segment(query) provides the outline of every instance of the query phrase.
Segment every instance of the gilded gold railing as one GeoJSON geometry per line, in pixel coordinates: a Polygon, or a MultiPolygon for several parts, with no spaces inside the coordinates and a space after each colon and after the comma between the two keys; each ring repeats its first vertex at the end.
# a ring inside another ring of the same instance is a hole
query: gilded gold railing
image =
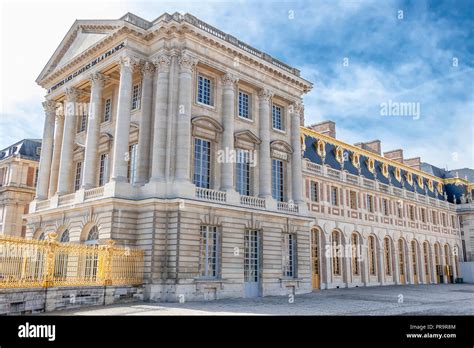
{"type": "Polygon", "coordinates": [[[41,241],[0,235],[0,288],[19,288],[65,286],[121,285],[140,285],[143,281],[144,251],[114,246],[114,241],[108,241],[106,245],[90,245],[66,243],[59,243],[56,239],[56,233],[49,233],[47,240],[41,241]]]}

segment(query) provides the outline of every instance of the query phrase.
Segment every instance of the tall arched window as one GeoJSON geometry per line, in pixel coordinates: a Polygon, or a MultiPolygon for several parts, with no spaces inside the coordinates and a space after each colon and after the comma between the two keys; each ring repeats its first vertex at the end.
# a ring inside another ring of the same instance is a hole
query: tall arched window
{"type": "Polygon", "coordinates": [[[341,275],[341,258],[340,251],[341,239],[340,232],[336,231],[336,230],[332,232],[332,258],[333,274],[339,276],[341,275]]]}
{"type": "Polygon", "coordinates": [[[368,249],[369,269],[369,273],[372,277],[376,275],[376,262],[375,243],[375,237],[373,236],[369,236],[368,239],[368,249]]]}
{"type": "Polygon", "coordinates": [[[66,228],[61,235],[60,242],[65,243],[70,241],[69,232],[68,228],[67,230],[66,228]]]}
{"type": "Polygon", "coordinates": [[[89,232],[87,238],[85,242],[85,244],[98,244],[99,236],[99,234],[97,226],[93,226],[89,232]]]}
{"type": "Polygon", "coordinates": [[[351,237],[352,247],[352,265],[353,275],[358,276],[360,275],[359,254],[359,237],[357,233],[353,233],[351,237]]]}
{"type": "Polygon", "coordinates": [[[424,263],[425,277],[427,281],[427,282],[431,282],[430,271],[430,265],[429,244],[426,240],[423,244],[423,257],[424,263]]]}
{"type": "Polygon", "coordinates": [[[417,281],[417,274],[418,276],[417,267],[417,256],[416,245],[416,241],[414,240],[412,240],[411,245],[412,258],[413,274],[415,278],[415,281],[417,281]]]}
{"type": "Polygon", "coordinates": [[[445,244],[444,248],[445,260],[445,264],[449,266],[451,265],[450,258],[450,254],[449,245],[447,244],[445,244]]]}
{"type": "Polygon", "coordinates": [[[392,274],[392,267],[391,262],[392,264],[391,246],[390,239],[389,237],[385,237],[384,240],[384,246],[385,266],[385,274],[389,276],[393,275],[392,274]]]}
{"type": "Polygon", "coordinates": [[[400,275],[403,276],[405,275],[405,266],[404,247],[404,243],[403,239],[399,239],[398,241],[398,245],[399,263],[400,275]]]}

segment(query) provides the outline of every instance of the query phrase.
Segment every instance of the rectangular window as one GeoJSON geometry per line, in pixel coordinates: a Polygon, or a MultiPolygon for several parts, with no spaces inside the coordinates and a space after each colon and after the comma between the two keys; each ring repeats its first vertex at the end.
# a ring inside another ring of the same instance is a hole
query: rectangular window
{"type": "Polygon", "coordinates": [[[409,219],[413,221],[415,220],[415,207],[413,205],[409,205],[408,207],[409,219]]]}
{"type": "Polygon", "coordinates": [[[109,172],[108,168],[109,156],[108,152],[103,154],[101,154],[100,159],[99,178],[99,186],[102,186],[106,184],[109,180],[109,172]]]}
{"type": "Polygon", "coordinates": [[[451,225],[454,229],[455,226],[456,228],[455,219],[454,215],[451,215],[451,225]]]}
{"type": "Polygon", "coordinates": [[[34,179],[34,187],[37,187],[38,177],[39,172],[39,168],[38,166],[35,170],[34,179]]]}
{"type": "Polygon", "coordinates": [[[250,196],[250,172],[249,153],[247,150],[237,149],[236,175],[236,189],[241,195],[250,196]]]}
{"type": "Polygon", "coordinates": [[[249,94],[245,92],[241,91],[239,91],[238,110],[238,115],[243,118],[250,119],[251,119],[250,109],[251,107],[251,99],[249,94]]]}
{"type": "Polygon", "coordinates": [[[112,102],[111,98],[107,98],[105,102],[104,107],[103,122],[107,122],[110,121],[111,115],[111,102],[112,102]]]}
{"type": "Polygon", "coordinates": [[[279,160],[273,159],[272,160],[272,194],[273,198],[280,202],[284,201],[284,183],[283,162],[279,160]]]}
{"type": "Polygon", "coordinates": [[[283,113],[283,108],[280,106],[274,104],[273,106],[272,104],[272,126],[274,129],[283,130],[283,121],[282,117],[283,113]]]}
{"type": "Polygon", "coordinates": [[[81,186],[82,167],[82,162],[77,162],[76,165],[75,179],[74,183],[74,187],[75,191],[79,190],[81,186]]]}
{"type": "Polygon", "coordinates": [[[200,74],[198,76],[198,88],[197,99],[198,103],[204,104],[206,105],[213,106],[213,84],[211,79],[200,74]]]}
{"type": "Polygon", "coordinates": [[[437,212],[433,210],[432,213],[432,223],[436,225],[437,223],[438,225],[437,212]]]}
{"type": "Polygon", "coordinates": [[[85,131],[87,127],[87,111],[84,109],[82,112],[78,125],[78,127],[77,132],[79,133],[85,131]]]}
{"type": "Polygon", "coordinates": [[[127,175],[130,184],[135,184],[137,167],[137,144],[133,144],[129,146],[128,170],[127,175]]]}
{"type": "Polygon", "coordinates": [[[311,180],[310,187],[311,201],[314,202],[318,202],[319,200],[319,186],[318,182],[312,181],[311,180]]]}
{"type": "Polygon", "coordinates": [[[446,214],[444,213],[442,213],[442,224],[445,228],[447,224],[446,221],[446,214]]]}
{"type": "Polygon", "coordinates": [[[389,214],[388,200],[384,198],[383,197],[381,201],[382,203],[382,210],[385,216],[388,216],[389,214]]]}
{"type": "Polygon", "coordinates": [[[398,218],[402,219],[403,217],[403,211],[402,204],[397,203],[397,214],[398,218]]]}
{"type": "Polygon", "coordinates": [[[287,234],[289,233],[283,235],[283,277],[295,278],[296,272],[296,268],[295,270],[296,260],[296,236],[293,234],[287,234]]]}
{"type": "Polygon", "coordinates": [[[357,210],[357,192],[353,191],[350,191],[350,208],[353,210],[357,210]]]}
{"type": "Polygon", "coordinates": [[[335,206],[337,206],[339,205],[338,198],[338,188],[336,187],[331,187],[331,204],[335,206]]]}
{"type": "Polygon", "coordinates": [[[218,237],[217,226],[201,226],[200,235],[200,253],[199,272],[201,277],[210,278],[218,278],[218,237]]]}
{"type": "Polygon", "coordinates": [[[426,221],[426,212],[424,208],[421,208],[420,211],[420,217],[422,222],[425,223],[426,221]]]}
{"type": "Polygon", "coordinates": [[[136,110],[140,108],[141,106],[141,83],[140,83],[133,85],[132,92],[132,110],[136,110]]]}
{"type": "Polygon", "coordinates": [[[371,213],[375,212],[374,211],[374,197],[371,195],[367,194],[367,210],[371,213]]]}
{"type": "Polygon", "coordinates": [[[202,188],[210,188],[210,156],[211,146],[210,142],[199,138],[195,138],[194,145],[194,176],[193,180],[195,185],[202,188]]]}

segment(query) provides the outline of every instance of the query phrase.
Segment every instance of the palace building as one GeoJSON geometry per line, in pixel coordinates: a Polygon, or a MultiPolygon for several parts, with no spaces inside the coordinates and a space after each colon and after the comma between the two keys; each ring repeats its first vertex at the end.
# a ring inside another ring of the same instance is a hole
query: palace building
{"type": "Polygon", "coordinates": [[[27,237],[42,238],[49,232],[56,232],[61,242],[82,243],[102,243],[111,238],[123,246],[145,249],[145,293],[148,300],[192,300],[305,293],[317,289],[358,286],[453,282],[460,277],[459,262],[462,255],[461,232],[456,207],[462,197],[472,197],[472,184],[467,180],[423,171],[419,159],[404,159],[401,149],[381,154],[380,141],[349,145],[335,138],[335,123],[329,122],[305,127],[302,98],[313,86],[298,70],[188,14],[164,14],[150,22],[129,13],[118,20],[77,20],[36,80],[46,91],[43,143],[36,196],[29,208],[27,237]]]}
{"type": "Polygon", "coordinates": [[[38,176],[38,169],[41,147],[41,139],[24,139],[0,151],[0,234],[22,237],[26,237],[26,221],[23,215],[28,213],[28,209],[30,202],[35,198],[36,183],[38,176]]]}

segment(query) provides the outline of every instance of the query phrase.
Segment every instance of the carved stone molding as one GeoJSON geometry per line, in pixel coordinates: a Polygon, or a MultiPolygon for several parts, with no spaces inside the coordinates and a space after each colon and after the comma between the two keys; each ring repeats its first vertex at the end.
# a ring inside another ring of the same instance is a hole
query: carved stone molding
{"type": "Polygon", "coordinates": [[[238,78],[235,74],[229,73],[227,73],[221,77],[221,79],[223,87],[235,89],[236,85],[237,81],[238,83],[238,78]]]}
{"type": "Polygon", "coordinates": [[[84,95],[84,91],[83,93],[82,91],[72,87],[68,88],[66,88],[65,93],[66,97],[66,101],[70,102],[74,102],[80,97],[84,95]]]}
{"type": "Polygon", "coordinates": [[[270,101],[274,94],[272,90],[268,89],[263,89],[258,92],[258,97],[261,99],[259,100],[270,101]]]}
{"type": "Polygon", "coordinates": [[[124,70],[128,70],[129,72],[133,72],[134,69],[139,66],[140,61],[137,57],[126,55],[119,59],[120,66],[120,70],[122,71],[124,70]]]}
{"type": "Polygon", "coordinates": [[[153,63],[156,67],[157,72],[168,72],[170,67],[171,62],[171,58],[169,54],[164,53],[153,59],[153,63]]]}
{"type": "Polygon", "coordinates": [[[92,83],[92,88],[103,88],[108,78],[104,75],[100,73],[94,73],[90,75],[91,85],[92,83]]]}
{"type": "Polygon", "coordinates": [[[142,64],[141,69],[141,73],[143,78],[150,78],[152,77],[155,70],[155,65],[151,62],[146,61],[142,64]]]}
{"type": "Polygon", "coordinates": [[[42,103],[46,115],[54,115],[56,112],[56,102],[52,100],[47,100],[42,103]]]}
{"type": "Polygon", "coordinates": [[[191,72],[195,69],[194,68],[198,62],[198,59],[186,52],[182,52],[180,57],[179,58],[178,62],[180,67],[180,70],[183,71],[191,72]]]}

